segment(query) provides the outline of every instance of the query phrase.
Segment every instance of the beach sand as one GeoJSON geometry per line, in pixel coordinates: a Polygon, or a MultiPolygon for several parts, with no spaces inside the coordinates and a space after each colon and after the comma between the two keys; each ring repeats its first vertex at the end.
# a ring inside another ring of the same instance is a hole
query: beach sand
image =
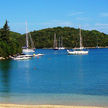
{"type": "Polygon", "coordinates": [[[57,105],[25,105],[11,104],[0,104],[0,108],[103,108],[105,107],[101,107],[89,106],[71,106],[57,105]]]}

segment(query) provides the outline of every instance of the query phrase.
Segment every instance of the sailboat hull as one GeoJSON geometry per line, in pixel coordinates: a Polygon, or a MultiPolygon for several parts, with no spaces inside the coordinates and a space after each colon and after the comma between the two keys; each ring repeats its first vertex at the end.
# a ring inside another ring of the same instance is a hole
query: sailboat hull
{"type": "Polygon", "coordinates": [[[83,50],[79,51],[71,51],[67,50],[68,54],[71,55],[84,55],[88,54],[88,51],[81,51],[83,50]]]}
{"type": "Polygon", "coordinates": [[[23,49],[23,52],[36,52],[32,49],[23,49]]]}
{"type": "Polygon", "coordinates": [[[60,50],[66,49],[63,47],[59,47],[59,51],[60,50]]]}

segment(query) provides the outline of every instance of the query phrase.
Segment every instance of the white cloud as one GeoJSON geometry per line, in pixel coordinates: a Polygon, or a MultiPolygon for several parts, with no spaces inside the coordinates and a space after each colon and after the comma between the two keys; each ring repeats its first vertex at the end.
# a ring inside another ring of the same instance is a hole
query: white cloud
{"type": "Polygon", "coordinates": [[[107,34],[108,34],[108,24],[106,23],[107,24],[103,23],[97,23],[94,25],[95,29],[97,29],[99,31],[103,32],[107,34]]]}
{"type": "Polygon", "coordinates": [[[101,30],[106,33],[108,33],[108,24],[98,23],[96,25],[95,23],[95,28],[99,29],[101,32],[101,30]]]}
{"type": "Polygon", "coordinates": [[[77,17],[76,20],[85,21],[87,21],[91,19],[87,17],[86,17],[77,17]]]}
{"type": "Polygon", "coordinates": [[[100,13],[100,16],[103,17],[108,17],[108,12],[103,12],[105,13],[100,13]]]}
{"type": "Polygon", "coordinates": [[[108,24],[96,23],[95,26],[107,27],[108,27],[108,24]]]}
{"type": "Polygon", "coordinates": [[[74,12],[72,13],[71,13],[67,16],[74,16],[84,14],[84,12],[74,12]]]}

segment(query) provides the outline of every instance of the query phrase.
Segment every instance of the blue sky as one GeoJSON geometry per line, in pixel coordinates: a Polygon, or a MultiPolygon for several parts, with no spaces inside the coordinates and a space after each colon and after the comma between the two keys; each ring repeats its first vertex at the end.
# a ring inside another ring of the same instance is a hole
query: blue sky
{"type": "Polygon", "coordinates": [[[62,27],[66,26],[78,28],[80,26],[82,29],[89,30],[95,29],[108,34],[108,0],[0,0],[0,27],[2,27],[5,22],[6,18],[8,20],[10,28],[13,31],[21,33],[25,33],[25,24],[26,20],[28,23],[28,27],[29,31],[37,30],[46,28],[51,27],[62,26],[62,27]]]}

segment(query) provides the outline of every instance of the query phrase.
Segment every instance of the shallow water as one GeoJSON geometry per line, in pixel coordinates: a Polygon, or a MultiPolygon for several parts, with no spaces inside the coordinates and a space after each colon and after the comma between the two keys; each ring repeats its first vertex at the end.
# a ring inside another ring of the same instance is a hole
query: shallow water
{"type": "Polygon", "coordinates": [[[39,57],[35,57],[29,60],[21,60],[17,61],[13,60],[0,61],[0,103],[9,103],[30,104],[54,104],[73,105],[89,105],[104,106],[108,106],[108,53],[108,49],[89,49],[89,54],[87,55],[67,55],[67,54],[66,50],[57,50],[59,51],[44,49],[38,49],[37,48],[36,53],[43,53],[46,55],[39,57]]]}

